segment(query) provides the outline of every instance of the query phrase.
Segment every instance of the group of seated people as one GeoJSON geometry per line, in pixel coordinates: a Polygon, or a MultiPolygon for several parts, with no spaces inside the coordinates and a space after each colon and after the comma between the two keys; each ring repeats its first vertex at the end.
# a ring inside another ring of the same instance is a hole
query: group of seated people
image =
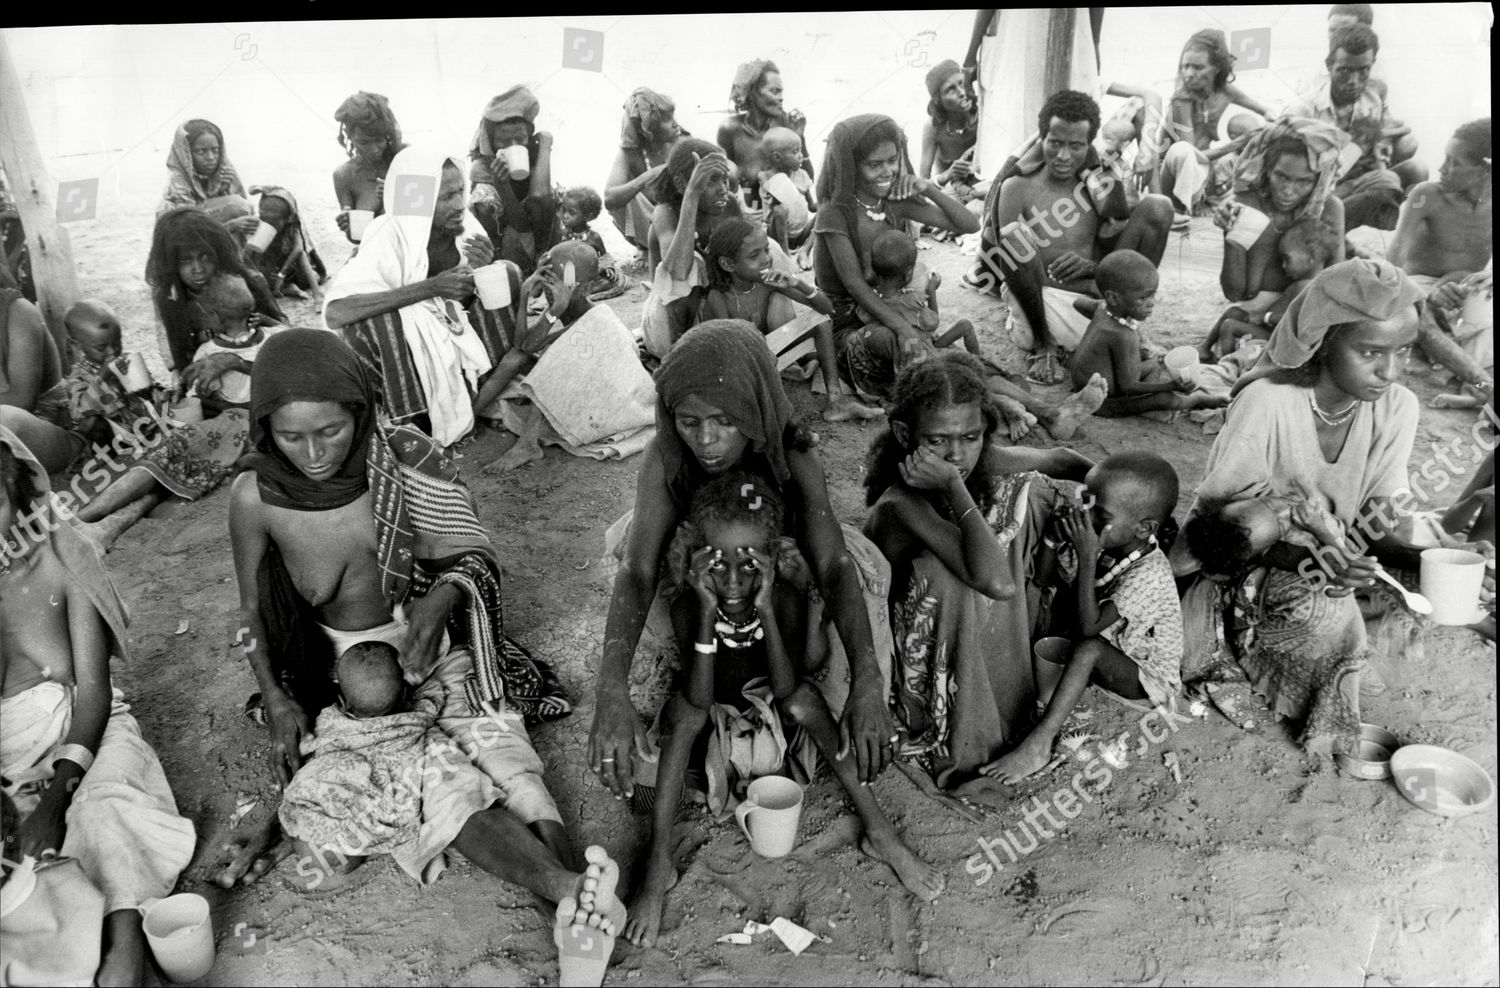
{"type": "MultiPolygon", "coordinates": [[[[1260,697],[1315,758],[1355,744],[1371,608],[1420,627],[1375,579],[1378,568],[1416,569],[1407,474],[1420,410],[1400,375],[1418,345],[1492,409],[1492,357],[1474,340],[1490,295],[1490,120],[1460,126],[1433,184],[1412,163],[1388,258],[1346,258],[1345,223],[1389,189],[1349,177],[1350,107],[1385,95],[1367,76],[1379,42],[1359,23],[1331,34],[1330,81],[1301,113],[1246,123],[1226,156],[1198,146],[1202,107],[1164,118],[1145,93],[1106,123],[1091,96],[1063,89],[1039,107],[1036,135],[985,183],[972,165],[974,102],[956,62],[934,67],[919,172],[893,119],[864,113],[836,123],[814,182],[801,113],[787,109],[774,62],[740,65],[717,144],[684,133],[668,97],[640,88],[625,102],[620,151],[603,192],[551,188],[552,136],[535,128],[539,99],[520,85],[488,102],[464,163],[404,141],[386,97],[360,91],[339,106],[338,225],[357,251],[328,281],[288,190],[263,185],[252,208],[215,125],[194,119],[180,129],[147,266],[170,381],[160,384],[122,349],[120,321],[106,303],[85,299],[67,310],[68,370],[34,305],[0,289],[0,740],[8,860],[76,857],[99,893],[70,962],[105,984],[140,984],[146,961],[138,904],[169,892],[192,855],[194,836],[108,671],[127,649],[124,611],[100,556],[123,529],[168,496],[195,500],[230,480],[228,517],[239,593],[237,649],[252,670],[281,805],[215,877],[228,888],[259,878],[292,854],[299,886],[338,889],[368,857],[389,854],[414,881],[433,882],[451,850],[553,908],[563,983],[599,983],[609,956],[569,949],[580,935],[655,944],[676,870],[671,833],[687,789],[722,815],[762,773],[812,780],[825,760],[864,826],[860,848],[924,901],[942,894],[945,872],[910,847],[869,786],[896,761],[952,796],[999,807],[1053,759],[1056,739],[1088,685],[1160,709],[1198,688],[1228,712],[1260,697]],[[618,864],[597,844],[576,853],[527,728],[572,712],[567,683],[505,631],[500,557],[452,454],[489,423],[510,438],[507,466],[541,457],[544,441],[584,456],[641,454],[634,509],[608,530],[617,569],[603,637],[586,759],[603,786],[646,819],[651,842],[622,899],[618,864]],[[1140,326],[1153,312],[1172,223],[1206,194],[1224,233],[1224,314],[1194,346],[1201,364],[1186,378],[1171,375],[1140,326]],[[1015,446],[1034,426],[1063,442],[1091,415],[1216,413],[1222,422],[1178,538],[1179,476],[1163,457],[1137,447],[1096,460],[1066,446],[1015,446]],[[1033,357],[1024,375],[983,357],[975,325],[939,316],[939,279],[918,262],[917,231],[980,236],[973,287],[1005,290],[1013,333],[1033,357]],[[815,436],[796,419],[784,382],[813,382],[829,420],[883,419],[865,457],[863,526],[840,523],[815,436]],[[653,273],[641,329],[632,332],[604,301],[620,283],[591,223],[606,209],[653,273]],[[631,696],[631,666],[646,628],[678,645],[677,681],[649,727],[631,696]],[[288,328],[277,296],[320,293],[324,327],[288,328]],[[1031,643],[1051,635],[1070,646],[1033,659],[1031,643]],[[1032,389],[1068,380],[1061,402],[1032,389]]],[[[1183,52],[1181,102],[1225,112],[1249,99],[1232,87],[1222,34],[1199,32],[1183,52]]],[[[1440,542],[1494,553],[1493,455],[1438,524],[1440,542]]]]}

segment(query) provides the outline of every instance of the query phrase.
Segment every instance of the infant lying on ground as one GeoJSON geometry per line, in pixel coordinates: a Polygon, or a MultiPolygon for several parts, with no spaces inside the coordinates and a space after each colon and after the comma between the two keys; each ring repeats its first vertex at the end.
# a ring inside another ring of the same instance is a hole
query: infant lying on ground
{"type": "Polygon", "coordinates": [[[486,809],[502,797],[493,783],[436,724],[438,698],[423,692],[411,703],[395,647],[374,640],[353,645],[340,656],[335,667],[341,700],[318,714],[315,734],[303,740],[303,753],[310,758],[287,785],[279,813],[285,833],[296,840],[299,876],[310,879],[309,890],[328,889],[371,854],[390,854],[404,871],[421,882],[432,881],[440,869],[440,857],[472,814],[486,809]]]}

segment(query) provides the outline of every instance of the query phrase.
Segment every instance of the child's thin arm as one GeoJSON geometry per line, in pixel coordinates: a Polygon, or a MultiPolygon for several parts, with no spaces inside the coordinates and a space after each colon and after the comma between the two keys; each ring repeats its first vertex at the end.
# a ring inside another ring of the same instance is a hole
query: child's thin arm
{"type": "Polygon", "coordinates": [[[813,286],[794,278],[774,272],[768,272],[763,282],[772,289],[796,302],[809,306],[823,316],[832,316],[834,307],[828,297],[813,286]],[[772,280],[773,274],[778,280],[772,280]]]}
{"type": "Polygon", "coordinates": [[[1094,530],[1092,520],[1078,504],[1067,506],[1061,520],[1062,533],[1074,547],[1078,559],[1076,596],[1078,632],[1084,637],[1092,637],[1115,623],[1119,619],[1118,611],[1112,601],[1106,600],[1102,606],[1098,603],[1094,583],[1099,559],[1100,537],[1094,530]]]}
{"type": "Polygon", "coordinates": [[[730,318],[729,312],[724,293],[717,289],[713,289],[708,292],[703,305],[703,318],[714,319],[721,319],[730,318]]]}
{"type": "Polygon", "coordinates": [[[1109,336],[1109,349],[1114,370],[1114,377],[1119,390],[1112,388],[1109,392],[1111,396],[1120,397],[1178,391],[1179,387],[1175,381],[1148,383],[1141,379],[1144,369],[1140,360],[1139,341],[1135,334],[1114,332],[1109,336]]]}
{"type": "Polygon", "coordinates": [[[789,655],[786,650],[775,611],[774,600],[775,565],[765,553],[756,548],[749,548],[748,554],[760,574],[760,583],[754,603],[758,616],[761,620],[773,694],[778,699],[784,699],[795,691],[798,680],[789,655]]]}
{"type": "Polygon", "coordinates": [[[717,639],[715,631],[715,609],[700,607],[692,653],[690,658],[687,681],[683,693],[687,700],[695,707],[706,711],[713,701],[714,666],[717,653],[717,639]]]}

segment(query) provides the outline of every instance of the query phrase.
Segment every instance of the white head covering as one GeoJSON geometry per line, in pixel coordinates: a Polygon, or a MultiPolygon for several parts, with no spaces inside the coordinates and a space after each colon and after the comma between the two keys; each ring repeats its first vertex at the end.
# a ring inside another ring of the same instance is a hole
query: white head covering
{"type": "MultiPolygon", "coordinates": [[[[429,146],[414,145],[399,152],[388,169],[384,189],[384,214],[370,222],[357,253],[332,280],[325,297],[325,327],[327,305],[338,299],[396,289],[428,278],[428,249],[433,217],[446,163],[460,168],[462,158],[429,146]]],[[[426,396],[433,438],[444,447],[452,444],[473,429],[474,419],[465,379],[477,390],[479,378],[493,367],[479,334],[469,325],[464,309],[458,303],[435,297],[400,308],[399,313],[412,360],[426,396]]],[[[484,232],[466,209],[462,239],[484,232]]]]}

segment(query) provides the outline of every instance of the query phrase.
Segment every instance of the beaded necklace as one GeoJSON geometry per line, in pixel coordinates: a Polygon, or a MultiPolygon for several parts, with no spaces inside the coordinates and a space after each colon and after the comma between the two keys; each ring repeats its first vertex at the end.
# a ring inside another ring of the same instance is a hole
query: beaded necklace
{"type": "Polygon", "coordinates": [[[1337,412],[1325,412],[1318,404],[1314,390],[1310,388],[1308,392],[1311,407],[1316,417],[1327,426],[1336,427],[1345,423],[1353,416],[1359,404],[1358,399],[1353,399],[1345,409],[1337,412]]]}
{"type": "Polygon", "coordinates": [[[727,647],[735,649],[748,648],[765,637],[760,615],[754,612],[748,621],[741,623],[726,615],[721,608],[717,608],[714,629],[717,636],[727,647]]]}
{"type": "Polygon", "coordinates": [[[856,193],[854,197],[856,202],[863,208],[868,218],[877,222],[881,222],[885,221],[887,215],[886,208],[886,200],[883,196],[873,205],[865,203],[856,193]]]}
{"type": "Polygon", "coordinates": [[[1095,579],[1095,588],[1101,588],[1111,583],[1149,552],[1156,548],[1157,540],[1153,534],[1146,538],[1146,543],[1118,561],[1104,574],[1095,579]]]}

